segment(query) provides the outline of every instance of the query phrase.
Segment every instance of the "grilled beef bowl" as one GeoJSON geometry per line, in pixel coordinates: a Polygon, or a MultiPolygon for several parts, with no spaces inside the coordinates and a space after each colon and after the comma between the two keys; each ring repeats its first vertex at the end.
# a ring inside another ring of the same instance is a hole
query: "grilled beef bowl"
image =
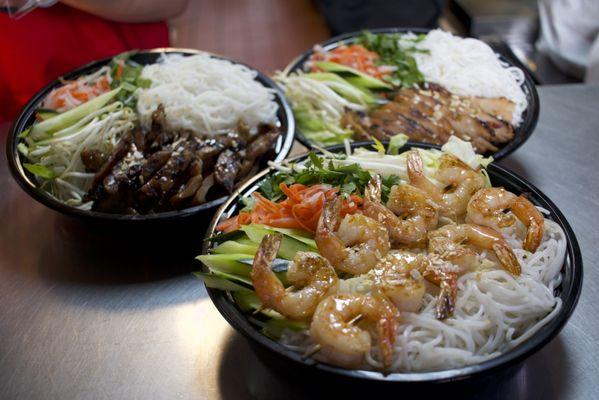
{"type": "Polygon", "coordinates": [[[7,153],[12,173],[27,193],[50,208],[72,216],[108,220],[160,220],[189,216],[202,212],[211,214],[241,182],[266,165],[269,160],[282,161],[291,149],[294,132],[294,118],[281,92],[271,80],[254,69],[219,56],[193,50],[158,49],[123,54],[86,65],[54,81],[32,98],[13,125],[7,144],[7,153]]]}

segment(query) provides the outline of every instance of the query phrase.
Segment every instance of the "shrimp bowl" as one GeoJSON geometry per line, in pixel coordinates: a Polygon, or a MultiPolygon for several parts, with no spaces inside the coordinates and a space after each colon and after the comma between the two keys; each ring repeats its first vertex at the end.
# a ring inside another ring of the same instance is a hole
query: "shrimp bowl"
{"type": "Polygon", "coordinates": [[[576,237],[562,213],[544,194],[520,177],[480,156],[469,143],[453,137],[443,148],[409,142],[401,136],[388,142],[361,142],[326,148],[269,167],[243,186],[219,209],[208,229],[202,255],[197,257],[204,269],[196,274],[204,283],[213,302],[225,319],[247,338],[262,358],[341,377],[372,381],[441,383],[489,375],[519,364],[554,338],[565,324],[576,306],[582,285],[582,260],[576,237]]]}

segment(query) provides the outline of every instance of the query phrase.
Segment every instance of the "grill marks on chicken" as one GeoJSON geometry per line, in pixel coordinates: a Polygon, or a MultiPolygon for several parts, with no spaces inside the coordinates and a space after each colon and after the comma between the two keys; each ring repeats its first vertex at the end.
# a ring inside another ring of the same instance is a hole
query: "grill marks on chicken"
{"type": "Polygon", "coordinates": [[[109,213],[142,214],[180,209],[203,203],[209,190],[214,198],[232,192],[236,184],[248,175],[257,161],[271,150],[281,132],[275,127],[263,126],[258,135],[252,137],[241,125],[238,132],[212,138],[200,138],[186,131],[171,131],[166,128],[164,108],[160,105],[152,116],[151,130],[145,134],[137,130],[124,136],[109,155],[84,150],[81,157],[87,171],[96,173],[92,187],[86,196],[88,201],[93,201],[92,209],[109,213]]]}
{"type": "Polygon", "coordinates": [[[355,131],[357,137],[363,139],[371,135],[382,141],[400,133],[406,134],[411,140],[441,145],[445,143],[452,134],[466,140],[471,141],[477,152],[481,153],[497,151],[497,146],[513,139],[515,131],[509,122],[515,105],[504,98],[493,99],[471,98],[456,96],[437,85],[429,84],[427,89],[405,89],[399,90],[392,101],[367,113],[348,111],[344,116],[342,122],[355,131]]]}

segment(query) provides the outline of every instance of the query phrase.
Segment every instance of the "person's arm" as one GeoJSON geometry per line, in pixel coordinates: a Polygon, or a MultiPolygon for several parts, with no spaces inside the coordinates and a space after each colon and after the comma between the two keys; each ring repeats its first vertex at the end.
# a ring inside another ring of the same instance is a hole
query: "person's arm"
{"type": "Polygon", "coordinates": [[[150,22],[161,21],[175,17],[181,13],[186,7],[188,0],[100,0],[61,0],[61,2],[70,6],[106,19],[118,22],[150,22]]]}

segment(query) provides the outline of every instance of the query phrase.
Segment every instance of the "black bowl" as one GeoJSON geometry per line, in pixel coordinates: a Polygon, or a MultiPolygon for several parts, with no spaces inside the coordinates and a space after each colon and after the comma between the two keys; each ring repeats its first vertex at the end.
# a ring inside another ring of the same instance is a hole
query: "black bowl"
{"type": "MultiPolygon", "coordinates": [[[[210,218],[218,206],[226,200],[227,196],[216,199],[200,205],[180,210],[141,215],[125,215],[83,210],[66,205],[39,188],[33,176],[22,167],[23,157],[18,151],[17,147],[19,140],[18,136],[21,131],[33,124],[35,120],[35,111],[50,91],[61,85],[60,79],[56,79],[31,98],[13,124],[8,136],[6,149],[9,166],[12,174],[19,184],[31,197],[50,208],[63,214],[81,219],[99,221],[157,221],[176,220],[200,214],[206,218],[210,218]]],[[[273,89],[275,96],[275,100],[279,106],[277,115],[282,133],[278,139],[275,148],[276,156],[273,161],[279,162],[286,158],[290,151],[294,140],[295,123],[293,114],[282,92],[274,82],[262,73],[248,66],[258,74],[256,80],[266,87],[273,89]]],[[[150,50],[139,51],[132,56],[133,60],[143,65],[154,64],[163,53],[176,54],[187,56],[202,53],[201,51],[190,49],[166,48],[158,48],[150,50]]],[[[62,78],[70,80],[97,70],[111,61],[112,56],[104,59],[90,63],[66,74],[62,78]]],[[[220,56],[207,53],[216,58],[228,60],[238,64],[246,65],[220,56]]],[[[268,160],[262,159],[261,164],[262,168],[266,167],[268,160]]]]}
{"type": "MultiPolygon", "coordinates": [[[[487,169],[493,186],[502,186],[516,194],[525,193],[533,203],[548,210],[550,214],[548,218],[558,223],[563,230],[567,240],[566,258],[562,270],[562,282],[555,292],[562,300],[562,307],[557,316],[525,342],[511,350],[493,359],[477,364],[448,370],[410,373],[394,373],[386,375],[378,372],[342,369],[310,359],[304,359],[297,353],[261,334],[259,328],[249,322],[246,315],[237,306],[228,292],[215,289],[207,288],[210,297],[218,310],[229,323],[249,340],[252,347],[261,358],[276,366],[278,370],[302,368],[304,372],[320,376],[324,374],[329,378],[346,382],[359,380],[359,384],[380,382],[389,383],[444,383],[476,378],[484,378],[493,373],[495,377],[513,369],[552,340],[560,332],[572,313],[577,303],[582,286],[583,270],[581,253],[574,233],[562,213],[542,192],[519,176],[492,162],[487,169]]],[[[270,168],[261,172],[245,184],[217,211],[207,231],[207,237],[212,236],[221,218],[227,218],[237,213],[244,206],[238,201],[257,190],[259,184],[264,177],[274,170],[270,168]]],[[[438,146],[409,142],[401,151],[405,151],[412,147],[429,148],[438,148],[438,146]]],[[[371,146],[373,142],[356,142],[350,145],[354,148],[371,146]]],[[[344,146],[333,146],[326,149],[335,152],[344,152],[344,146]]],[[[211,246],[206,240],[202,253],[207,254],[211,246]]],[[[297,161],[305,160],[306,154],[293,159],[297,161]]]]}
{"type": "MultiPolygon", "coordinates": [[[[526,69],[521,68],[521,64],[518,60],[513,58],[513,53],[509,54],[502,54],[501,49],[497,47],[495,50],[501,60],[511,66],[519,67],[524,72],[525,80],[521,86],[526,96],[528,103],[527,109],[523,112],[521,124],[515,130],[514,138],[509,142],[501,146],[497,152],[484,154],[487,156],[493,156],[495,160],[499,160],[514,152],[518,148],[531,136],[538,121],[540,106],[538,95],[534,81],[526,69]]],[[[350,44],[356,41],[361,32],[353,32],[334,37],[319,44],[326,50],[334,49],[342,44],[350,44]]],[[[285,74],[298,71],[303,69],[306,62],[313,53],[313,49],[310,49],[288,64],[284,71],[285,74]]],[[[374,33],[404,33],[408,32],[421,33],[426,33],[430,31],[429,29],[415,28],[381,28],[368,30],[374,33]]],[[[313,147],[314,143],[304,136],[298,128],[296,134],[296,139],[309,148],[313,147]]]]}

